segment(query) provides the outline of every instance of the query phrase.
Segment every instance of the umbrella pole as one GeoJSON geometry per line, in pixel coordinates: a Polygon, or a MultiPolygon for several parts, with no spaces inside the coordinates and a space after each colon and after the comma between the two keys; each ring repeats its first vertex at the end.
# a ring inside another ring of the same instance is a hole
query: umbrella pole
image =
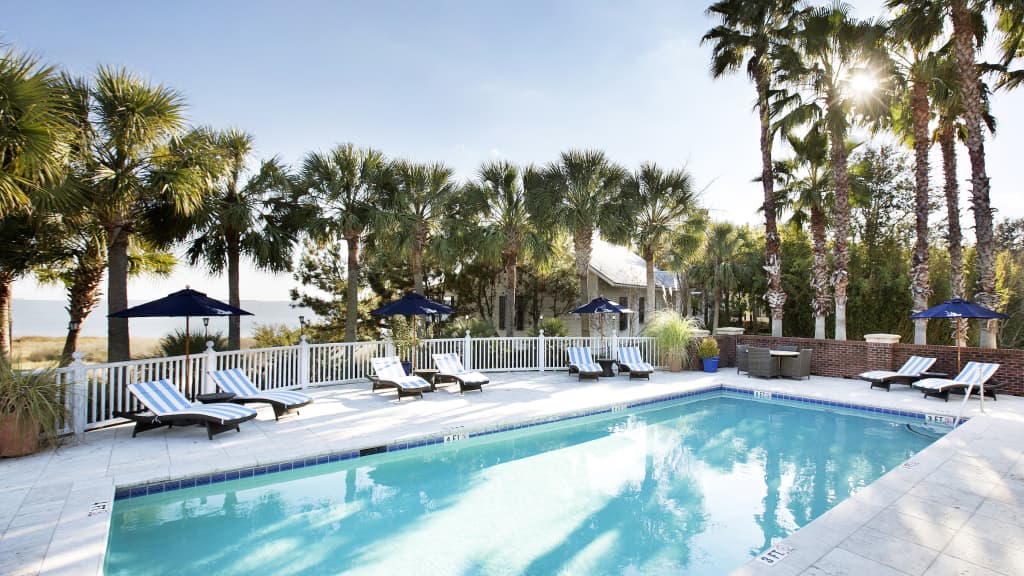
{"type": "Polygon", "coordinates": [[[960,317],[957,317],[956,322],[956,332],[955,336],[957,348],[957,371],[959,372],[961,369],[961,343],[960,338],[961,332],[960,317]]]}
{"type": "Polygon", "coordinates": [[[190,327],[189,322],[190,318],[186,315],[185,351],[185,389],[191,392],[191,399],[194,403],[196,394],[195,394],[194,390],[191,390],[190,383],[189,347],[190,341],[190,327]]]}
{"type": "Polygon", "coordinates": [[[418,341],[417,329],[416,324],[417,317],[414,313],[412,316],[412,340],[413,344],[411,352],[411,368],[414,375],[416,368],[417,345],[418,341]]]}

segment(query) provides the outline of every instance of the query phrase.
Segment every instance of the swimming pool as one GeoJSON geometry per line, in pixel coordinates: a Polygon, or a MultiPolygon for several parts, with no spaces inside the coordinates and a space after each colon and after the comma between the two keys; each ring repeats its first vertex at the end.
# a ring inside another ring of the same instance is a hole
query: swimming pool
{"type": "Polygon", "coordinates": [[[113,509],[105,570],[106,575],[188,573],[251,574],[724,574],[810,521],[934,441],[906,427],[908,420],[884,420],[857,413],[762,402],[719,393],[482,437],[116,501],[113,509]]]}

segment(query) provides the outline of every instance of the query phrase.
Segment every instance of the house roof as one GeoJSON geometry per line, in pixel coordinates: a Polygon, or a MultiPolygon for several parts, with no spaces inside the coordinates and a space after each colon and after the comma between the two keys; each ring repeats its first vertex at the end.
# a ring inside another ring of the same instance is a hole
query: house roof
{"type": "MultiPolygon", "coordinates": [[[[646,287],[646,264],[643,258],[622,246],[614,245],[595,237],[592,247],[590,267],[596,275],[609,284],[614,286],[642,288],[646,287]]],[[[678,288],[676,276],[670,272],[659,270],[655,268],[655,286],[664,290],[673,291],[678,288]]]]}

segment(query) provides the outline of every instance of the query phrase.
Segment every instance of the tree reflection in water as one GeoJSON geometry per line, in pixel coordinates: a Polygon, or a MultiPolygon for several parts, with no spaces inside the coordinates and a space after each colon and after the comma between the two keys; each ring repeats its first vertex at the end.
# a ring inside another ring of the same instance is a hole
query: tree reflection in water
{"type": "Polygon", "coordinates": [[[589,418],[517,432],[492,435],[448,445],[398,452],[118,502],[114,509],[106,570],[107,575],[184,573],[253,574],[420,573],[443,574],[660,573],[723,574],[816,517],[927,445],[928,441],[891,422],[721,397],[680,405],[664,405],[631,414],[589,418]]]}

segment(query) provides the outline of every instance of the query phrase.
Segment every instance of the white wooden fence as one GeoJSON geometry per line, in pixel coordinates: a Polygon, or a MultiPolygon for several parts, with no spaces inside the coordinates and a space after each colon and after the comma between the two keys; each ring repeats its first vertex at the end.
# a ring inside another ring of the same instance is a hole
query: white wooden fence
{"type": "MultiPolygon", "coordinates": [[[[293,346],[218,352],[208,345],[207,351],[190,356],[167,357],[88,365],[82,361],[83,354],[76,351],[72,365],[57,370],[57,379],[66,393],[69,419],[62,432],[79,434],[86,430],[124,421],[114,412],[138,410],[140,406],[127,390],[128,384],[164,378],[175,384],[188,398],[213,389],[207,375],[212,370],[242,368],[259,389],[286,389],[364,381],[372,373],[370,358],[395,354],[391,341],[318,344],[309,344],[303,336],[299,345],[293,346]]],[[[458,353],[467,369],[485,372],[567,370],[567,348],[571,346],[590,346],[594,357],[615,357],[620,346],[637,346],[646,361],[656,365],[660,364],[654,339],[646,337],[545,337],[542,332],[538,337],[520,337],[470,338],[468,331],[464,338],[420,340],[414,353],[416,367],[434,366],[431,355],[437,353],[458,353]]]]}

